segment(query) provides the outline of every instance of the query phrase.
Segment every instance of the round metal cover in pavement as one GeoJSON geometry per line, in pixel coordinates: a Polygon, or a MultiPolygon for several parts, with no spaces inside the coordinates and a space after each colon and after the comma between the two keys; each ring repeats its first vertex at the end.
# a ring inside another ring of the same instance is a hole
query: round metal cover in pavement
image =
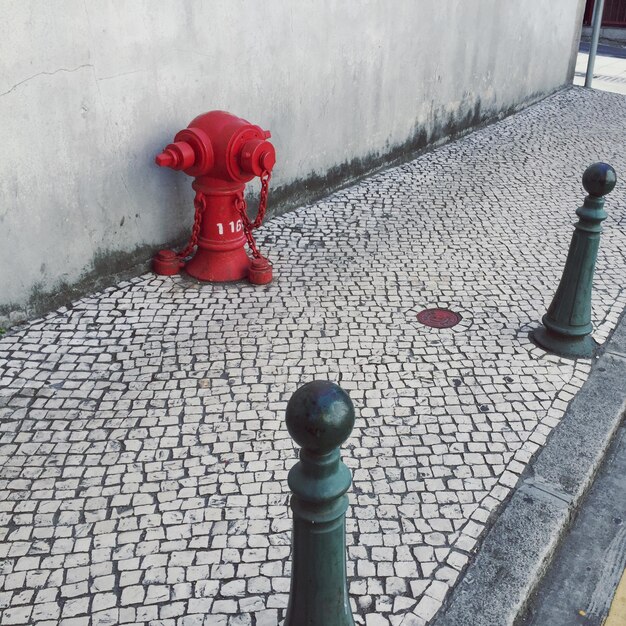
{"type": "Polygon", "coordinates": [[[460,322],[462,318],[458,313],[447,309],[435,308],[424,310],[417,314],[417,320],[422,324],[434,328],[451,328],[460,322]]]}

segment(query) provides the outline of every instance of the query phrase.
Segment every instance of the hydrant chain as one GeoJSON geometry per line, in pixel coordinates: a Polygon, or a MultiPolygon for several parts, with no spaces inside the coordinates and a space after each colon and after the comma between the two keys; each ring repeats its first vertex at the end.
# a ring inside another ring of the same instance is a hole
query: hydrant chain
{"type": "Polygon", "coordinates": [[[258,228],[264,219],[266,211],[269,189],[269,184],[271,176],[270,172],[264,171],[261,176],[261,188],[258,212],[252,227],[254,229],[258,228]]]}
{"type": "Polygon", "coordinates": [[[181,261],[188,257],[193,251],[197,245],[202,217],[206,204],[203,194],[201,192],[197,192],[194,199],[195,214],[191,237],[186,247],[177,255],[181,261]]]}
{"type": "Polygon", "coordinates": [[[268,171],[264,171],[261,176],[261,189],[259,205],[255,221],[251,222],[247,213],[247,204],[242,195],[236,199],[236,206],[241,216],[243,226],[247,241],[254,258],[263,258],[258,249],[255,238],[252,234],[252,230],[258,228],[262,222],[266,212],[269,189],[269,183],[271,175],[268,171]]]}

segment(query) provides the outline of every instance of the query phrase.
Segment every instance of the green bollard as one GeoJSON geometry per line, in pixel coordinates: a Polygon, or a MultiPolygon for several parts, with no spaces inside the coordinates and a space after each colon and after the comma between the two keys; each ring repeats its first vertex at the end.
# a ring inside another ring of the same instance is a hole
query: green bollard
{"type": "Polygon", "coordinates": [[[589,195],[585,198],[584,203],[576,212],[580,219],[576,224],[564,270],[555,296],[547,312],[542,319],[544,326],[531,332],[531,337],[541,348],[561,356],[576,358],[589,358],[593,356],[595,343],[590,334],[593,328],[591,321],[591,296],[594,271],[602,229],[601,222],[608,216],[604,210],[604,196],[611,192],[616,183],[616,173],[612,166],[605,163],[595,163],[585,170],[582,181],[585,189],[589,195]]]}
{"type": "Polygon", "coordinates": [[[354,626],[347,588],[345,528],[345,515],[348,505],[347,491],[351,483],[351,473],[341,460],[339,447],[350,435],[355,419],[354,407],[347,393],[335,384],[325,381],[314,381],[299,388],[289,401],[286,412],[286,424],[291,437],[301,446],[300,461],[289,471],[288,484],[293,493],[291,500],[294,521],[292,540],[292,567],[290,595],[284,626],[354,626]]]}

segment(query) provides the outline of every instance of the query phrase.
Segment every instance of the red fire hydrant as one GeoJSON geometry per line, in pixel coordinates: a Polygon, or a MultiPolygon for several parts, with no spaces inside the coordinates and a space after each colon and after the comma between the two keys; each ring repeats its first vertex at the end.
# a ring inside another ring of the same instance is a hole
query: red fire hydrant
{"type": "Polygon", "coordinates": [[[273,145],[269,142],[270,132],[223,111],[211,111],[195,118],[186,129],[180,131],[173,140],[155,160],[157,165],[183,171],[196,179],[191,183],[195,191],[195,218],[191,239],[185,249],[177,253],[173,250],[160,250],[153,259],[153,269],[157,274],[168,275],[176,274],[184,267],[188,274],[203,281],[222,282],[247,278],[253,284],[266,284],[272,281],[272,265],[259,252],[251,231],[260,225],[266,210],[269,181],[276,158],[273,145]],[[256,176],[261,178],[261,194],[258,213],[253,223],[248,217],[244,197],[245,184],[256,176]],[[244,249],[247,240],[254,258],[249,258],[244,249]],[[185,260],[197,247],[196,252],[190,259],[185,260]]]}

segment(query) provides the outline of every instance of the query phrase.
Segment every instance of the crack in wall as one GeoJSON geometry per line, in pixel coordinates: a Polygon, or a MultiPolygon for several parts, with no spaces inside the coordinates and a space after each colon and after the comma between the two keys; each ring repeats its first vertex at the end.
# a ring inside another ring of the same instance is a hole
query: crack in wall
{"type": "Polygon", "coordinates": [[[52,76],[61,72],[72,73],[84,68],[88,67],[93,68],[93,64],[82,64],[72,69],[68,68],[60,68],[51,72],[43,71],[35,74],[15,84],[8,90],[2,93],[0,93],[0,97],[7,95],[12,92],[20,86],[40,76],[44,75],[48,76],[52,76]]]}

